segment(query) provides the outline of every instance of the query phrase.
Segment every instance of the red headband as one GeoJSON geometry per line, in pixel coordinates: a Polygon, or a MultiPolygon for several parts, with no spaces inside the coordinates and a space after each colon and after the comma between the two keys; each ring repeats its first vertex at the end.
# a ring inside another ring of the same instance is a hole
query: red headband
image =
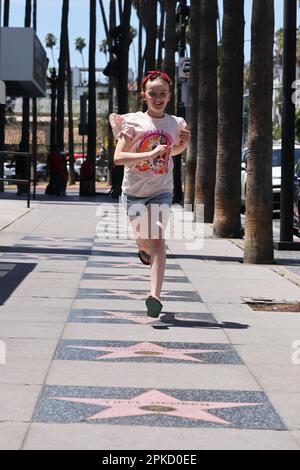
{"type": "Polygon", "coordinates": [[[148,75],[143,79],[142,84],[142,91],[145,91],[146,83],[152,78],[160,78],[166,81],[171,87],[173,83],[171,79],[166,73],[158,71],[148,71],[148,75]]]}

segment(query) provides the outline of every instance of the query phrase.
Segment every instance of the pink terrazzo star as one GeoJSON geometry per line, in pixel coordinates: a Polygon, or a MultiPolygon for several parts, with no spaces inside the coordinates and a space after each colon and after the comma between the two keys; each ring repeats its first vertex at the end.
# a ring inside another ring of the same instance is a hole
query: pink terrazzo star
{"type": "Polygon", "coordinates": [[[131,313],[124,312],[120,312],[104,311],[104,312],[109,314],[111,316],[109,317],[103,315],[101,316],[87,316],[81,317],[79,318],[86,319],[114,319],[129,320],[135,323],[140,324],[149,324],[154,322],[158,320],[159,319],[153,319],[145,315],[138,315],[131,313]]]}
{"type": "Polygon", "coordinates": [[[208,410],[226,409],[250,407],[259,405],[259,403],[212,402],[190,401],[180,400],[157,390],[150,390],[130,399],[108,399],[94,398],[51,397],[51,399],[56,400],[91,405],[98,405],[108,407],[106,409],[87,418],[89,420],[98,420],[112,418],[128,417],[158,414],[159,415],[171,416],[219,424],[231,425],[231,423],[223,419],[217,417],[208,412],[208,410]]]}
{"type": "Polygon", "coordinates": [[[111,354],[96,357],[97,360],[102,360],[122,358],[145,357],[151,357],[168,358],[176,360],[183,360],[193,362],[206,362],[187,355],[189,354],[210,353],[219,353],[224,351],[218,350],[210,350],[206,349],[202,350],[198,349],[179,349],[162,347],[158,345],[147,342],[139,343],[132,346],[124,347],[103,347],[71,346],[67,348],[74,349],[78,349],[105,352],[111,352],[111,354]]]}

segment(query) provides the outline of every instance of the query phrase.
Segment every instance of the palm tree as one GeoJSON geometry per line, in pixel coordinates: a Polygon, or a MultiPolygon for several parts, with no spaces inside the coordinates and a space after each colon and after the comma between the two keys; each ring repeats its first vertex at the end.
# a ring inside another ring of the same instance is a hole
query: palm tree
{"type": "MultiPolygon", "coordinates": [[[[165,54],[164,71],[168,73],[175,86],[175,54],[177,46],[176,27],[176,6],[177,0],[165,0],[166,16],[165,48],[165,54]]],[[[173,157],[174,167],[173,175],[174,181],[174,202],[180,203],[182,198],[181,169],[181,160],[179,156],[173,157]]],[[[172,98],[166,111],[170,114],[175,114],[175,94],[173,91],[172,98]]]]}
{"type": "Polygon", "coordinates": [[[57,39],[54,34],[50,33],[48,33],[45,39],[45,41],[46,47],[51,49],[53,64],[54,69],[56,67],[55,62],[54,52],[53,49],[56,45],[57,43],[57,39]]]}
{"type": "Polygon", "coordinates": [[[4,18],[3,25],[4,27],[8,27],[9,25],[9,20],[10,4],[10,0],[4,0],[4,18]]]}
{"type": "Polygon", "coordinates": [[[266,0],[262,2],[258,0],[253,0],[252,15],[252,38],[250,84],[249,93],[249,123],[247,171],[248,169],[247,184],[246,213],[245,245],[244,262],[258,264],[271,264],[274,260],[272,225],[273,208],[272,185],[272,106],[273,84],[273,54],[274,32],[274,0],[266,0]]]}
{"type": "Polygon", "coordinates": [[[218,147],[215,202],[214,235],[221,238],[242,238],[241,227],[241,156],[243,125],[243,90],[244,56],[244,0],[223,0],[223,28],[221,54],[219,95],[218,140],[218,147]]]}
{"type": "Polygon", "coordinates": [[[100,52],[105,54],[106,61],[107,61],[107,57],[108,51],[109,50],[108,43],[107,39],[103,39],[99,45],[99,50],[100,52]]]}
{"type": "MultiPolygon", "coordinates": [[[[80,37],[79,37],[75,39],[75,47],[76,51],[77,51],[81,54],[82,62],[83,69],[85,69],[85,65],[84,60],[83,50],[86,46],[86,42],[84,38],[80,37]]],[[[85,70],[84,73],[84,82],[86,81],[85,74],[85,70]]]]}
{"type": "MultiPolygon", "coordinates": [[[[28,97],[23,98],[22,123],[22,147],[24,152],[29,152],[29,145],[30,123],[30,101],[28,97]]],[[[30,28],[31,24],[31,0],[26,0],[25,9],[25,23],[24,21],[25,27],[30,28]]]]}
{"type": "MultiPolygon", "coordinates": [[[[5,146],[5,104],[0,104],[0,151],[4,150],[5,146]]],[[[4,28],[9,26],[9,18],[10,0],[5,0],[4,5],[4,19],[3,24],[4,28]]],[[[3,178],[4,174],[4,162],[0,160],[0,178],[3,178]]],[[[4,192],[4,183],[0,181],[0,192],[4,192]]],[[[1,17],[0,19],[0,27],[1,25],[1,17]]]]}
{"type": "MultiPolygon", "coordinates": [[[[118,114],[126,114],[128,111],[128,76],[127,72],[129,63],[129,50],[132,38],[130,27],[130,23],[132,6],[132,0],[124,0],[124,4],[121,19],[121,40],[119,45],[120,47],[118,58],[119,73],[118,80],[118,114]]],[[[121,193],[121,189],[124,172],[124,166],[119,166],[114,167],[113,184],[111,193],[112,197],[119,197],[121,193]]]]}
{"type": "MultiPolygon", "coordinates": [[[[111,126],[110,126],[108,122],[108,160],[109,168],[108,179],[107,184],[112,185],[113,166],[114,160],[114,138],[111,126]]],[[[114,106],[114,90],[116,85],[116,81],[115,77],[111,76],[109,78],[109,114],[113,113],[114,109],[113,104],[114,106]]],[[[114,29],[116,26],[116,5],[115,0],[110,0],[109,20],[109,24],[110,30],[114,29]]],[[[109,34],[109,57],[111,62],[113,59],[113,54],[111,50],[112,44],[112,39],[109,34]]]]}
{"type": "MultiPolygon", "coordinates": [[[[88,95],[88,160],[94,172],[96,164],[96,141],[97,131],[96,108],[96,68],[95,64],[96,42],[96,0],[90,0],[90,26],[89,49],[89,72],[88,95]]],[[[87,196],[95,196],[95,177],[87,187],[87,196]]]]}
{"type": "Polygon", "coordinates": [[[62,7],[61,33],[60,40],[59,72],[58,74],[57,89],[57,132],[56,130],[57,143],[62,151],[64,148],[64,136],[65,100],[65,91],[66,71],[67,57],[68,35],[68,26],[69,4],[69,0],[63,0],[62,7]]]}
{"type": "Polygon", "coordinates": [[[200,4],[199,0],[191,0],[190,33],[191,61],[191,75],[189,83],[189,95],[188,118],[189,126],[191,133],[191,141],[188,149],[186,163],[186,171],[184,197],[184,205],[188,208],[194,205],[195,193],[195,179],[197,160],[197,142],[198,114],[198,103],[199,81],[199,33],[200,11],[200,4]]]}
{"type": "Polygon", "coordinates": [[[217,0],[201,0],[200,5],[200,11],[199,38],[200,42],[199,51],[199,72],[198,119],[198,141],[197,164],[195,190],[195,213],[197,222],[202,221],[202,208],[204,205],[204,223],[212,223],[214,215],[214,203],[217,145],[217,27],[217,0]]]}
{"type": "Polygon", "coordinates": [[[147,36],[146,47],[146,53],[145,57],[146,61],[146,70],[154,70],[156,66],[156,53],[157,31],[157,0],[152,0],[151,2],[147,1],[146,4],[146,16],[147,20],[146,25],[146,32],[147,36]]]}
{"type": "Polygon", "coordinates": [[[68,112],[68,139],[69,161],[69,182],[71,186],[76,183],[76,177],[74,167],[74,134],[73,111],[73,106],[72,83],[71,66],[70,59],[69,36],[68,34],[67,49],[67,90],[68,112]]]}
{"type": "MultiPolygon", "coordinates": [[[[32,150],[34,167],[34,181],[36,181],[37,149],[37,99],[36,97],[32,99],[32,150]]],[[[37,0],[33,0],[33,28],[36,33],[37,30],[37,0]]]]}

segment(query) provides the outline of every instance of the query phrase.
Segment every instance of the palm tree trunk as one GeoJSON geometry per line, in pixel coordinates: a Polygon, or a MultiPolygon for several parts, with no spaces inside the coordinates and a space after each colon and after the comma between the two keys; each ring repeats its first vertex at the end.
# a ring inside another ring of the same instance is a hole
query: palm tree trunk
{"type": "Polygon", "coordinates": [[[220,238],[242,238],[241,221],[241,157],[243,122],[243,83],[244,61],[244,0],[223,0],[223,28],[221,54],[220,81],[219,92],[218,147],[215,202],[214,235],[220,238]]]}
{"type": "Polygon", "coordinates": [[[157,0],[153,0],[146,3],[147,21],[147,25],[146,30],[147,34],[146,45],[146,70],[154,70],[156,65],[156,53],[157,31],[157,0]]]}
{"type": "Polygon", "coordinates": [[[68,25],[69,4],[69,0],[63,0],[62,9],[61,31],[60,42],[59,70],[58,76],[57,87],[57,131],[56,133],[57,143],[62,151],[64,149],[64,145],[65,103],[65,87],[66,73],[67,51],[68,25]]]}
{"type": "MultiPolygon", "coordinates": [[[[109,167],[107,184],[110,186],[112,185],[112,178],[114,159],[113,157],[114,153],[114,138],[113,134],[112,129],[108,122],[108,163],[109,167]]],[[[109,80],[109,115],[113,113],[114,109],[114,99],[115,81],[115,77],[110,75],[109,80]]],[[[109,16],[110,14],[109,27],[110,31],[116,27],[116,4],[115,0],[110,0],[110,9],[109,16]]],[[[110,34],[109,37],[109,57],[110,63],[113,59],[113,55],[111,50],[112,44],[112,39],[110,34]]]]}
{"type": "Polygon", "coordinates": [[[274,32],[274,0],[268,0],[262,1],[254,0],[252,14],[252,38],[250,84],[249,89],[249,124],[247,170],[248,170],[247,183],[246,214],[245,245],[244,263],[261,264],[270,264],[274,262],[273,238],[272,229],[273,204],[272,185],[272,106],[273,84],[273,54],[274,32]]]}
{"type": "Polygon", "coordinates": [[[216,27],[217,23],[217,0],[201,0],[200,5],[200,21],[199,28],[200,32],[199,63],[198,126],[198,141],[197,164],[195,190],[195,216],[197,222],[203,222],[202,217],[202,209],[204,206],[204,223],[212,223],[214,215],[214,202],[216,171],[217,135],[217,31],[216,27]]]}
{"type": "MultiPolygon", "coordinates": [[[[0,151],[3,151],[5,148],[5,112],[6,108],[5,104],[0,104],[0,151]]],[[[10,0],[5,0],[4,5],[4,17],[3,26],[8,28],[9,24],[9,14],[10,0]]],[[[0,160],[0,178],[4,178],[4,162],[0,160]]],[[[0,192],[4,192],[4,183],[0,181],[0,192]]],[[[1,17],[0,19],[0,27],[1,25],[1,17]]]]}
{"type": "MultiPolygon", "coordinates": [[[[37,98],[33,98],[32,101],[32,149],[33,161],[34,181],[36,182],[37,159],[37,98]]],[[[33,28],[36,33],[37,30],[37,0],[33,0],[33,28]]]]}
{"type": "MultiPolygon", "coordinates": [[[[176,0],[165,0],[166,10],[166,21],[165,44],[165,56],[164,71],[169,75],[173,82],[175,87],[175,60],[176,38],[176,0]]],[[[175,96],[172,92],[172,98],[166,111],[170,114],[175,114],[175,96]]]]}
{"type": "Polygon", "coordinates": [[[53,48],[52,46],[51,50],[53,63],[53,67],[56,68],[55,60],[53,48]]]}
{"type": "MultiPolygon", "coordinates": [[[[95,65],[96,43],[96,0],[90,0],[90,27],[89,50],[89,69],[88,102],[88,160],[94,172],[95,171],[96,163],[96,138],[97,134],[96,97],[96,70],[95,65]]],[[[95,177],[89,186],[89,196],[95,195],[95,177]]]]}
{"type": "Polygon", "coordinates": [[[74,134],[73,111],[73,106],[72,85],[71,66],[70,61],[69,38],[68,34],[67,55],[67,87],[68,109],[68,137],[69,143],[68,141],[69,159],[69,181],[70,185],[74,185],[76,182],[76,177],[74,167],[74,134]]]}
{"type": "MultiPolygon", "coordinates": [[[[166,21],[165,44],[165,56],[164,71],[168,73],[173,82],[173,86],[175,89],[175,53],[177,40],[176,39],[176,0],[166,0],[165,4],[166,8],[166,21]]],[[[181,161],[179,156],[175,156],[177,157],[173,157],[174,169],[173,173],[174,187],[174,198],[173,202],[180,202],[182,193],[181,182],[181,173],[179,169],[179,164],[181,167],[181,161]]],[[[167,112],[170,114],[175,114],[175,94],[173,91],[171,100],[167,108],[167,112]]]]}
{"type": "MultiPolygon", "coordinates": [[[[24,99],[23,97],[22,124],[22,145],[23,151],[28,152],[29,152],[30,128],[30,102],[29,98],[25,97],[24,99]]],[[[25,11],[25,27],[30,27],[31,25],[31,0],[26,0],[25,11]]]]}
{"type": "MultiPolygon", "coordinates": [[[[126,71],[128,70],[129,60],[129,49],[131,40],[130,31],[130,24],[132,4],[132,0],[124,0],[124,6],[121,24],[122,32],[122,38],[121,47],[122,49],[119,56],[119,67],[120,73],[118,79],[118,114],[126,114],[128,111],[128,77],[126,71]]],[[[119,165],[114,167],[113,187],[111,193],[113,197],[120,197],[124,173],[124,166],[119,165]]]]}
{"type": "Polygon", "coordinates": [[[120,71],[121,71],[119,79],[119,94],[118,92],[119,109],[118,110],[119,114],[124,114],[128,112],[128,80],[127,73],[123,72],[128,70],[129,60],[129,49],[131,40],[130,35],[130,22],[131,16],[132,0],[124,0],[124,7],[121,25],[122,27],[122,50],[120,54],[120,71]]]}
{"type": "Polygon", "coordinates": [[[195,191],[195,180],[197,161],[197,148],[198,140],[197,136],[198,120],[198,104],[199,82],[199,34],[200,12],[200,4],[199,0],[191,0],[190,33],[191,63],[191,74],[189,84],[189,97],[188,116],[189,128],[191,132],[191,141],[187,151],[186,168],[184,199],[184,204],[187,210],[194,209],[195,191]]]}
{"type": "Polygon", "coordinates": [[[3,25],[4,27],[8,27],[9,25],[9,20],[10,4],[10,0],[4,0],[4,20],[3,25]]]}

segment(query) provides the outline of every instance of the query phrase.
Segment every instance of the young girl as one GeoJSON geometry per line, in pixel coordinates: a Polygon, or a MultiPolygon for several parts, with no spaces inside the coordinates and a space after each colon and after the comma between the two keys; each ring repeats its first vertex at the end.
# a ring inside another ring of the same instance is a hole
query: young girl
{"type": "Polygon", "coordinates": [[[165,110],[171,98],[172,82],[169,76],[163,72],[153,71],[146,76],[142,83],[142,96],[148,107],[146,112],[139,112],[122,115],[111,114],[109,118],[115,138],[118,140],[114,157],[114,165],[125,165],[122,189],[122,199],[133,227],[141,261],[147,265],[151,265],[151,292],[146,301],[147,315],[154,318],[158,318],[162,309],[160,298],[166,263],[166,249],[164,237],[164,230],[168,223],[168,218],[173,198],[173,161],[172,156],[180,155],[187,147],[190,139],[190,132],[184,119],[166,114],[165,110]]]}

